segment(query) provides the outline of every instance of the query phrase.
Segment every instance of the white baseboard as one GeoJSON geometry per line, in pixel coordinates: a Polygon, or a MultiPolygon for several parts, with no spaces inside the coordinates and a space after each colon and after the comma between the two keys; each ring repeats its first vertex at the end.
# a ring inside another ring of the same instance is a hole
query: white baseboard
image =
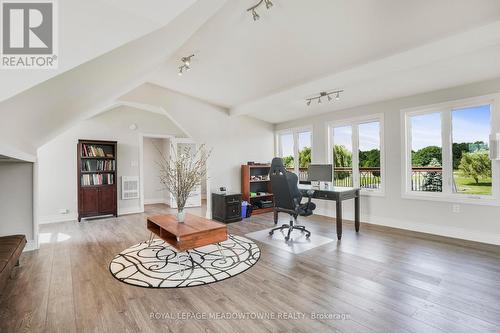
{"type": "Polygon", "coordinates": [[[361,216],[361,221],[372,224],[408,230],[425,233],[452,238],[460,239],[496,245],[500,245],[500,234],[489,233],[467,229],[448,226],[417,223],[410,221],[381,217],[371,216],[365,215],[367,216],[361,216]]]}
{"type": "Polygon", "coordinates": [[[144,203],[145,205],[154,204],[167,204],[167,200],[164,198],[155,198],[151,199],[144,199],[144,203]]]}
{"type": "Polygon", "coordinates": [[[36,250],[38,249],[37,242],[34,241],[36,240],[27,240],[27,243],[24,249],[23,248],[23,252],[26,252],[36,250]]]}
{"type": "MultiPolygon", "coordinates": [[[[362,214],[360,218],[362,223],[363,222],[371,224],[419,232],[452,238],[460,239],[496,245],[500,245],[500,234],[489,233],[467,229],[448,226],[418,223],[411,221],[397,219],[384,217],[367,215],[362,214]]],[[[335,218],[335,214],[332,214],[332,210],[325,207],[318,207],[314,212],[315,215],[319,215],[327,217],[335,218]]],[[[353,212],[348,212],[342,216],[343,218],[349,220],[354,220],[354,216],[353,212]]]]}
{"type": "Polygon", "coordinates": [[[127,208],[119,208],[118,210],[118,214],[119,216],[124,215],[134,214],[143,213],[144,211],[144,209],[140,207],[129,207],[127,208]]]}
{"type": "Polygon", "coordinates": [[[75,214],[58,214],[60,215],[55,215],[41,216],[39,219],[39,224],[45,224],[56,223],[72,221],[76,221],[77,219],[77,215],[75,214]]]}

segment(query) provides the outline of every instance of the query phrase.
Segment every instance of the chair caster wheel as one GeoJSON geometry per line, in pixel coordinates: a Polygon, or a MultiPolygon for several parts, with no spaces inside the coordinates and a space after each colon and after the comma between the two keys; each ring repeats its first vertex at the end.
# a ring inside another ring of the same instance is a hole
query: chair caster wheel
{"type": "Polygon", "coordinates": [[[270,234],[272,237],[273,233],[274,232],[269,232],[269,236],[270,234]]]}
{"type": "Polygon", "coordinates": [[[285,239],[287,242],[290,238],[289,237],[285,237],[285,239]]]}
{"type": "Polygon", "coordinates": [[[306,238],[309,238],[310,236],[310,234],[306,234],[306,238]]]}

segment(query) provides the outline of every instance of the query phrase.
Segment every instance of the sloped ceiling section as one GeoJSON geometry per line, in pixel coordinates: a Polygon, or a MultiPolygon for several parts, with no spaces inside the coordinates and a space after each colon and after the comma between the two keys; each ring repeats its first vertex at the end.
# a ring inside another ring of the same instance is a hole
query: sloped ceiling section
{"type": "Polygon", "coordinates": [[[193,4],[197,0],[148,0],[147,4],[134,0],[64,0],[57,2],[59,25],[57,33],[59,38],[59,65],[57,69],[51,70],[2,71],[0,77],[0,102],[22,91],[84,63],[129,42],[145,35],[164,26],[193,4]]]}
{"type": "Polygon", "coordinates": [[[224,4],[226,0],[198,1],[166,26],[141,38],[129,43],[38,85],[0,103],[0,141],[6,142],[19,149],[33,154],[35,149],[76,122],[88,118],[101,111],[125,92],[141,84],[144,80],[144,75],[150,72],[164,62],[224,4]]]}

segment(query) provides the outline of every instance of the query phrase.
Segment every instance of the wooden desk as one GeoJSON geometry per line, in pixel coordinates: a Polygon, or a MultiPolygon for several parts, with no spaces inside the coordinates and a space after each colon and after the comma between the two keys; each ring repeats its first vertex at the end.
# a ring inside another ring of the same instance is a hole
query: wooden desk
{"type": "Polygon", "coordinates": [[[147,229],[160,238],[175,248],[179,252],[190,250],[195,248],[218,243],[225,241],[228,237],[227,226],[223,224],[197,216],[186,213],[184,223],[177,222],[175,215],[164,215],[152,216],[147,218],[147,229]]]}
{"type": "Polygon", "coordinates": [[[299,184],[299,190],[307,197],[306,193],[309,189],[314,191],[312,198],[318,199],[331,200],[336,202],[336,223],[338,240],[340,240],[342,236],[342,202],[345,200],[354,199],[355,213],[355,228],[356,232],[359,232],[360,224],[360,206],[359,202],[360,192],[360,188],[342,187],[337,187],[330,184],[326,187],[317,188],[307,184],[299,184]]]}

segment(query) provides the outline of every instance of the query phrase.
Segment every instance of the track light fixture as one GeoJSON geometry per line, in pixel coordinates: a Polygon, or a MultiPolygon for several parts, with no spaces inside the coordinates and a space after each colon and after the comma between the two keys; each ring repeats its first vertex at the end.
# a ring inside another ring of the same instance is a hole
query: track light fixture
{"type": "Polygon", "coordinates": [[[306,105],[309,106],[311,105],[311,102],[317,100],[317,104],[322,104],[322,98],[327,98],[329,102],[336,101],[340,100],[340,94],[345,90],[336,90],[334,91],[328,92],[324,91],[319,93],[318,95],[312,97],[306,98],[306,105]],[[334,99],[333,97],[332,99],[331,95],[335,95],[334,99]]]}
{"type": "Polygon", "coordinates": [[[191,58],[194,57],[194,54],[189,55],[191,56],[182,57],[181,59],[182,65],[178,67],[178,75],[181,76],[183,75],[184,71],[188,71],[192,68],[190,67],[191,63],[191,58]]]}
{"type": "Polygon", "coordinates": [[[273,2],[270,0],[259,0],[259,2],[253,6],[247,9],[247,12],[251,12],[254,21],[260,20],[260,16],[257,12],[256,9],[261,5],[264,3],[266,7],[266,9],[271,9],[269,8],[273,7],[273,2]]]}

